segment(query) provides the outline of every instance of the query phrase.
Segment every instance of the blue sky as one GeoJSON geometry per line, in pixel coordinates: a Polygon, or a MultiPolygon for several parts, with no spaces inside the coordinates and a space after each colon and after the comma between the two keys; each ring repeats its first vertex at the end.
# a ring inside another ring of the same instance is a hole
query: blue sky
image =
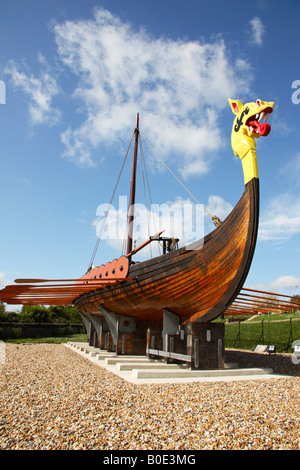
{"type": "MultiPolygon", "coordinates": [[[[272,129],[269,137],[258,139],[257,148],[261,193],[260,230],[256,251],[245,286],[291,294],[298,293],[300,288],[300,169],[299,118],[300,104],[299,35],[300,1],[255,0],[251,3],[219,0],[154,0],[148,1],[124,0],[0,0],[0,78],[2,85],[0,112],[1,197],[0,266],[1,287],[21,277],[61,278],[80,277],[87,269],[96,241],[97,207],[109,201],[135,125],[135,117],[139,111],[141,131],[159,155],[197,199],[212,213],[224,218],[243,193],[243,179],[241,163],[232,153],[230,138],[233,117],[227,98],[249,102],[258,99],[275,102],[274,111],[269,120],[272,129]]],[[[143,143],[152,198],[154,203],[194,201],[143,143]]],[[[95,259],[96,266],[120,256],[120,245],[102,241],[95,259]]],[[[129,192],[131,149],[129,161],[120,180],[119,193],[126,196],[129,192]]],[[[213,228],[205,216],[205,233],[213,228]]],[[[144,204],[142,188],[137,195],[144,204]]],[[[118,198],[113,204],[118,209],[118,198]]]]}

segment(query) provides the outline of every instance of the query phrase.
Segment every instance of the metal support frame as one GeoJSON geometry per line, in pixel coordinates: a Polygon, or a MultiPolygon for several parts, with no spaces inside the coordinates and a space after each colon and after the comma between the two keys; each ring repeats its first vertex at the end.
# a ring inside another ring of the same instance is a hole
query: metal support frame
{"type": "MultiPolygon", "coordinates": [[[[155,349],[154,346],[154,337],[150,338],[150,343],[151,347],[147,349],[146,354],[150,355],[162,357],[166,360],[171,360],[173,359],[189,363],[193,360],[190,355],[179,353],[173,352],[172,344],[169,352],[168,347],[168,335],[180,335],[180,319],[178,315],[165,309],[163,311],[163,328],[162,332],[163,342],[163,350],[155,349]]],[[[184,336],[180,336],[180,339],[184,339],[184,336]]]]}
{"type": "Polygon", "coordinates": [[[192,359],[190,355],[181,354],[173,352],[164,351],[155,349],[148,349],[147,352],[150,355],[158,356],[171,359],[174,359],[189,363],[192,359]]]}
{"type": "MultiPolygon", "coordinates": [[[[136,331],[136,322],[134,318],[122,315],[119,315],[113,312],[106,310],[101,304],[97,304],[106,321],[113,339],[113,343],[115,347],[117,353],[118,337],[118,333],[131,333],[136,331]]],[[[122,353],[124,350],[125,346],[122,345],[122,353]]]]}
{"type": "Polygon", "coordinates": [[[88,342],[90,341],[91,331],[91,325],[92,327],[91,320],[84,314],[80,313],[81,318],[85,327],[87,332],[87,336],[88,342]]]}
{"type": "Polygon", "coordinates": [[[98,338],[99,344],[101,345],[102,334],[103,330],[103,319],[97,316],[89,314],[86,314],[86,315],[94,327],[98,338]]]}
{"type": "Polygon", "coordinates": [[[119,318],[115,313],[107,311],[106,309],[99,304],[98,303],[99,308],[105,319],[108,325],[110,332],[112,336],[114,346],[116,347],[118,343],[118,328],[119,318]]]}
{"type": "Polygon", "coordinates": [[[200,368],[208,369],[215,368],[221,369],[224,368],[224,328],[223,324],[217,325],[199,322],[189,323],[183,327],[180,323],[180,318],[175,314],[167,310],[163,310],[163,319],[162,340],[164,341],[159,340],[159,346],[155,346],[151,332],[151,328],[148,330],[146,354],[148,357],[157,356],[164,358],[165,362],[179,361],[185,363],[186,366],[196,370],[200,368]]]}
{"type": "Polygon", "coordinates": [[[168,350],[168,335],[175,335],[179,334],[180,319],[179,316],[165,309],[163,311],[163,350],[166,351],[168,350]]]}

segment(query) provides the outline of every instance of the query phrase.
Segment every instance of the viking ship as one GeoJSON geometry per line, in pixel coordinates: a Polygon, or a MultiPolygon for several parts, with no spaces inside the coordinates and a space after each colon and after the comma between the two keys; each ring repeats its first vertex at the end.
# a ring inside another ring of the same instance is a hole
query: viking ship
{"type": "MultiPolygon", "coordinates": [[[[129,212],[128,227],[127,254],[102,266],[90,268],[80,279],[51,280],[39,279],[18,279],[15,285],[8,286],[0,292],[0,297],[3,302],[15,304],[72,304],[76,306],[85,322],[89,319],[89,325],[98,325],[103,332],[103,320],[113,335],[115,345],[118,331],[131,333],[138,331],[139,327],[157,329],[163,327],[167,332],[166,319],[171,319],[171,331],[195,323],[207,323],[221,316],[235,300],[244,284],[252,261],[257,238],[259,215],[259,181],[257,164],[255,139],[270,134],[270,124],[266,122],[273,109],[274,103],[260,100],[243,105],[240,101],[230,99],[229,103],[235,116],[232,129],[231,140],[233,153],[241,158],[243,170],[245,188],[241,197],[231,212],[223,222],[216,223],[216,228],[200,240],[189,245],[169,251],[165,250],[164,254],[141,262],[134,262],[133,257],[140,249],[132,249],[132,224],[135,215],[129,212]]],[[[139,131],[139,123],[137,119],[134,135],[134,145],[130,199],[130,207],[134,206],[135,199],[136,169],[139,131]]],[[[156,240],[170,243],[159,233],[147,241],[143,246],[156,240]]],[[[98,333],[98,344],[102,343],[98,333]]]]}

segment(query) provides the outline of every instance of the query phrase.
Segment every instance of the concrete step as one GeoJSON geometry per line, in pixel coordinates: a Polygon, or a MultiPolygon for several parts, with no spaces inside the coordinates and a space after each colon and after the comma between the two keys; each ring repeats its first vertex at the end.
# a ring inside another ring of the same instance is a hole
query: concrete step
{"type": "Polygon", "coordinates": [[[235,369],[239,368],[238,363],[225,363],[224,366],[225,369],[235,369]]]}
{"type": "Polygon", "coordinates": [[[110,352],[89,346],[88,343],[80,343],[70,342],[65,345],[69,347],[74,351],[98,365],[104,368],[130,382],[138,384],[147,383],[173,383],[197,381],[241,380],[276,377],[276,374],[272,374],[272,369],[262,368],[248,368],[242,369],[235,363],[225,363],[224,369],[218,370],[191,370],[187,368],[182,364],[165,363],[162,359],[149,359],[145,356],[133,356],[121,355],[117,356],[115,352],[110,352]]]}
{"type": "Polygon", "coordinates": [[[131,362],[117,363],[115,364],[118,371],[123,371],[136,369],[140,370],[157,369],[177,370],[178,369],[183,370],[183,367],[178,364],[166,364],[162,362],[153,362],[150,361],[146,362],[131,362]]]}
{"type": "Polygon", "coordinates": [[[119,363],[125,363],[129,362],[140,363],[144,363],[144,362],[148,363],[151,361],[145,356],[131,356],[127,355],[129,356],[116,356],[112,358],[107,358],[106,357],[105,362],[107,365],[111,365],[119,363]]]}
{"type": "Polygon", "coordinates": [[[105,362],[106,359],[111,358],[113,358],[117,355],[110,353],[101,353],[97,352],[95,357],[98,361],[105,362]]]}
{"type": "Polygon", "coordinates": [[[185,370],[183,369],[179,370],[171,369],[160,370],[158,369],[150,370],[132,369],[132,377],[139,379],[148,379],[171,378],[176,378],[217,377],[239,376],[260,375],[272,374],[272,369],[262,368],[252,368],[250,369],[232,369],[210,370],[185,370]]]}

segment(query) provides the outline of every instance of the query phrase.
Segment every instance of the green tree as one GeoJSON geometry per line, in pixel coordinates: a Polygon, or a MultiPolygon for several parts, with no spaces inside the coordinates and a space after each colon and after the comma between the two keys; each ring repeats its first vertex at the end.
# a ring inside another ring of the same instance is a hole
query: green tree
{"type": "Polygon", "coordinates": [[[49,317],[49,313],[47,308],[43,306],[23,306],[19,315],[19,320],[22,322],[43,323],[48,322],[50,321],[49,317]]]}
{"type": "Polygon", "coordinates": [[[47,307],[43,306],[23,306],[19,315],[18,316],[18,321],[22,322],[43,323],[81,323],[81,318],[79,313],[75,306],[51,306],[47,307]]]}
{"type": "Polygon", "coordinates": [[[49,316],[53,322],[65,322],[74,323],[81,322],[81,318],[77,309],[73,306],[50,306],[49,309],[49,316]]]}
{"type": "Polygon", "coordinates": [[[6,321],[6,317],[7,317],[6,313],[6,309],[4,304],[1,301],[0,303],[0,321],[2,322],[6,321]]]}

